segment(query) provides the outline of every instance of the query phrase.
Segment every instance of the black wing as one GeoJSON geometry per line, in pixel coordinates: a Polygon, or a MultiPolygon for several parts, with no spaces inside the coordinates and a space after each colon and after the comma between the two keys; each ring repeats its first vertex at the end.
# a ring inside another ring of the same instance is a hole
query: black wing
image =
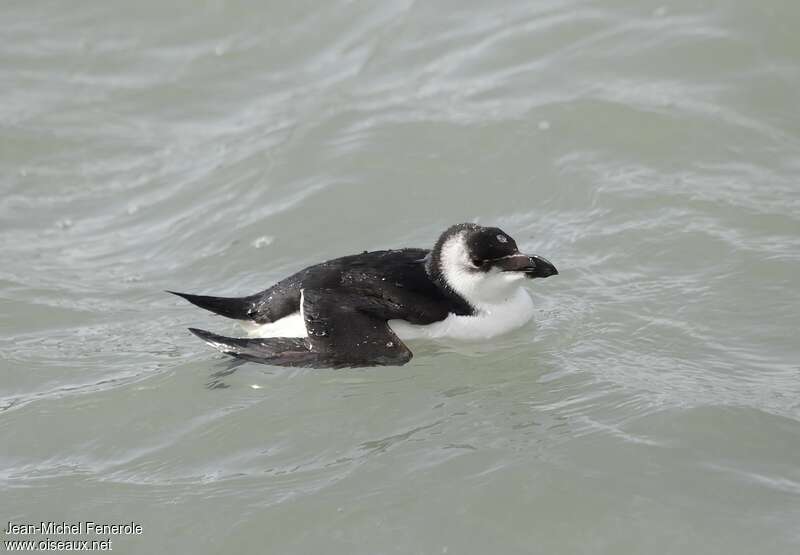
{"type": "Polygon", "coordinates": [[[342,294],[340,290],[323,289],[317,290],[303,290],[303,315],[307,330],[310,349],[331,362],[334,367],[361,366],[402,365],[412,359],[412,353],[390,328],[382,312],[386,308],[382,299],[353,293],[342,294]]]}
{"type": "Polygon", "coordinates": [[[281,338],[259,339],[225,337],[205,330],[189,328],[190,331],[208,344],[222,352],[241,359],[264,364],[271,364],[279,366],[302,366],[314,367],[314,363],[317,357],[310,351],[308,342],[302,338],[281,338]]]}
{"type": "Polygon", "coordinates": [[[281,366],[321,368],[363,367],[371,366],[402,365],[412,359],[412,353],[390,328],[386,320],[381,314],[385,312],[385,301],[376,297],[343,292],[339,289],[312,289],[303,291],[303,314],[308,334],[308,338],[227,338],[203,330],[189,329],[196,335],[222,352],[250,361],[281,366]]]}

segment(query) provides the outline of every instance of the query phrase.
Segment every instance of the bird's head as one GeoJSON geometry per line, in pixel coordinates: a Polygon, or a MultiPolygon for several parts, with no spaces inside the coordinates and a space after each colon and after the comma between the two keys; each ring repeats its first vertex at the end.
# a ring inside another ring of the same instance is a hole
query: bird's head
{"type": "Polygon", "coordinates": [[[441,235],[430,254],[427,264],[428,273],[441,285],[448,287],[474,306],[499,302],[509,297],[520,285],[525,278],[543,278],[558,274],[556,267],[542,256],[521,254],[514,239],[497,227],[485,227],[469,223],[453,225],[441,235]]]}

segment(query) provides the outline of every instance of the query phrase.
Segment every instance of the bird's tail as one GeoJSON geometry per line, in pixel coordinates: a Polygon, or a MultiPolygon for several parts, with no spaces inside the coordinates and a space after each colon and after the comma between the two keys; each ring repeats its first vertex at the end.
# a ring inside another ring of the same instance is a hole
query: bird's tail
{"type": "Polygon", "coordinates": [[[172,291],[167,292],[181,297],[193,304],[197,306],[223,316],[230,318],[242,320],[248,320],[252,319],[250,312],[253,307],[253,299],[249,297],[234,298],[196,295],[183,293],[172,291]]]}

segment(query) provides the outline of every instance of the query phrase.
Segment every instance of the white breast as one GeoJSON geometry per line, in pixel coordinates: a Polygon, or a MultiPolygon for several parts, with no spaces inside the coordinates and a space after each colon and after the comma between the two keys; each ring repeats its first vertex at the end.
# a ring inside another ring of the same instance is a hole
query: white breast
{"type": "Polygon", "coordinates": [[[519,287],[511,296],[497,303],[482,305],[476,315],[468,316],[450,315],[444,320],[427,325],[415,325],[402,320],[392,320],[388,322],[391,328],[401,340],[423,338],[450,338],[468,340],[486,339],[498,336],[518,328],[528,322],[533,317],[533,303],[527,291],[519,287]]]}

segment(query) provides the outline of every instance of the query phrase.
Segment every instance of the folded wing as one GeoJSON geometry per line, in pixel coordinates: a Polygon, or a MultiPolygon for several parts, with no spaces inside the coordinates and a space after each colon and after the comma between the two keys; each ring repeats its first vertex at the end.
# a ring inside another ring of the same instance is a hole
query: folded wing
{"type": "Polygon", "coordinates": [[[220,351],[245,360],[280,366],[322,368],[362,367],[406,364],[412,357],[412,353],[392,331],[382,313],[385,303],[374,297],[328,289],[302,290],[302,313],[308,334],[308,338],[231,338],[196,329],[190,331],[220,351]]]}

